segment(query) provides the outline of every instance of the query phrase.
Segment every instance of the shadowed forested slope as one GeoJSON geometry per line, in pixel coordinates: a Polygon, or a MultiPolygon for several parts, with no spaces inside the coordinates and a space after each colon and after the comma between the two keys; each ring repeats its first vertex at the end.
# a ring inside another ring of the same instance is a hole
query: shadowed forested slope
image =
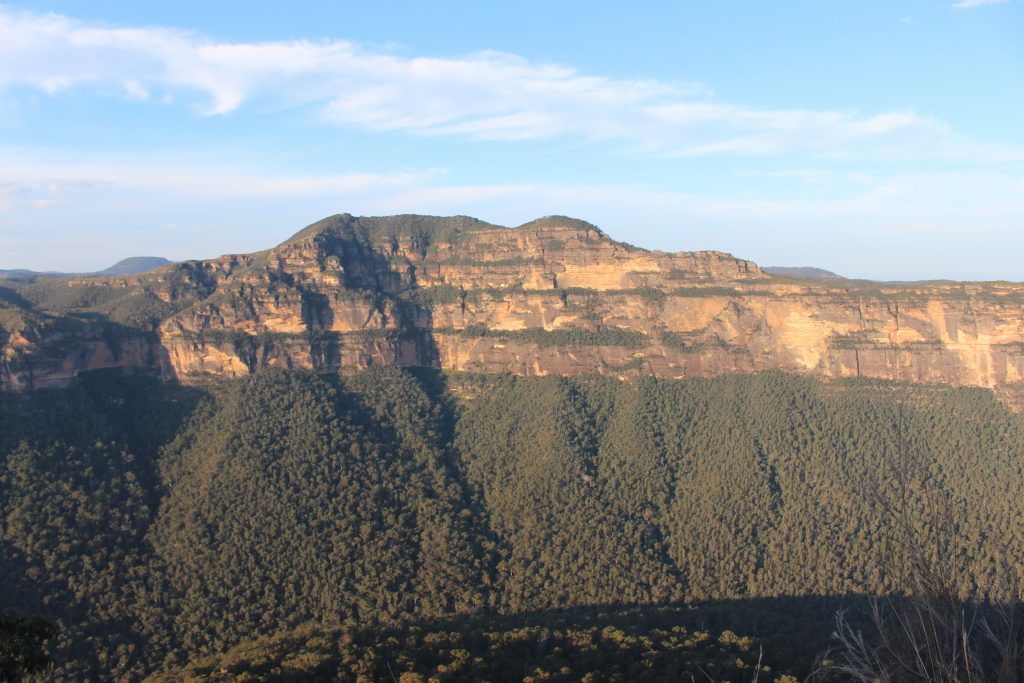
{"type": "Polygon", "coordinates": [[[467,499],[437,431],[437,409],[412,378],[395,370],[355,379],[340,389],[312,375],[268,372],[232,387],[209,413],[197,419],[164,454],[163,473],[168,492],[148,539],[167,567],[167,579],[178,591],[176,631],[188,649],[221,648],[254,633],[269,633],[311,621],[326,622],[392,620],[411,614],[430,616],[481,609],[486,603],[484,553],[467,499]]]}
{"type": "MultiPolygon", "coordinates": [[[[681,643],[671,670],[696,652],[756,662],[756,645],[705,653],[727,629],[758,639],[773,670],[806,671],[827,636],[831,613],[852,594],[898,591],[903,556],[892,540],[885,503],[900,494],[898,469],[910,464],[951,512],[945,529],[921,515],[921,535],[946,534],[949,563],[965,593],[984,595],[1012,570],[1023,571],[1024,423],[986,391],[857,381],[827,382],[775,373],[680,381],[455,375],[376,369],[344,379],[275,369],[200,392],[132,377],[85,375],[71,389],[0,396],[0,582],[0,610],[49,618],[60,631],[49,647],[62,678],[133,678],[210,656],[261,637],[278,669],[291,650],[304,655],[308,671],[352,672],[359,661],[379,676],[388,651],[395,676],[459,665],[465,677],[483,675],[473,657],[530,646],[538,665],[589,672],[590,656],[572,654],[580,643],[607,646],[606,625],[643,640],[632,651],[639,662],[681,643]],[[449,642],[444,661],[428,658],[428,637],[449,642]],[[643,616],[671,604],[677,627],[643,616]]],[[[214,664],[249,662],[246,647],[214,664]]]]}

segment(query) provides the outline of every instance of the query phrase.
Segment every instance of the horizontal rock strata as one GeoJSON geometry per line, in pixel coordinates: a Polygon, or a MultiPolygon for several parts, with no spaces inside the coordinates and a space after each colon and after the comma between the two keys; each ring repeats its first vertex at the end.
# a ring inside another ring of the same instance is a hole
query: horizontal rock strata
{"type": "Polygon", "coordinates": [[[649,375],[678,378],[775,369],[833,377],[867,377],[998,387],[1024,380],[1024,286],[1004,283],[920,283],[896,285],[847,281],[805,282],[766,275],[754,263],[716,252],[662,253],[615,242],[593,226],[573,219],[554,217],[507,229],[467,218],[404,216],[373,219],[339,215],[314,224],[278,247],[264,252],[173,265],[134,277],[49,279],[45,284],[4,285],[0,305],[0,384],[7,389],[61,385],[81,371],[117,367],[151,370],[184,382],[242,375],[268,365],[331,371],[379,364],[418,365],[468,372],[509,372],[527,375],[599,373],[623,377],[649,375]]]}

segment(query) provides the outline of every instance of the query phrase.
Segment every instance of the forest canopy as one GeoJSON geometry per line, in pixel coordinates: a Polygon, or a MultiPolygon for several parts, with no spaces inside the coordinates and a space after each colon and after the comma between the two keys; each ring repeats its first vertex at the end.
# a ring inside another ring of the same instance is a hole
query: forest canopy
{"type": "MultiPolygon", "coordinates": [[[[197,390],[138,376],[91,372],[66,389],[0,395],[0,611],[42,617],[57,628],[47,647],[60,678],[134,678],[200,661],[240,661],[237,648],[286,641],[339,676],[360,662],[380,673],[382,643],[397,637],[410,675],[458,664],[475,673],[477,649],[532,647],[539,668],[557,660],[574,672],[589,671],[579,643],[606,644],[606,626],[638,639],[634,659],[657,668],[673,642],[719,643],[727,630],[747,644],[714,652],[755,667],[759,654],[774,674],[805,673],[826,641],[833,613],[851,599],[900,591],[898,547],[892,545],[885,500],[896,491],[892,465],[910,459],[946,504],[958,549],[953,560],[963,595],[989,596],[1009,570],[1024,574],[1022,420],[986,390],[859,381],[825,381],[774,373],[676,381],[454,375],[378,367],[344,378],[276,369],[197,390]],[[423,659],[427,637],[448,639],[447,660],[423,659]]],[[[675,666],[698,651],[681,646],[675,666]]]]}

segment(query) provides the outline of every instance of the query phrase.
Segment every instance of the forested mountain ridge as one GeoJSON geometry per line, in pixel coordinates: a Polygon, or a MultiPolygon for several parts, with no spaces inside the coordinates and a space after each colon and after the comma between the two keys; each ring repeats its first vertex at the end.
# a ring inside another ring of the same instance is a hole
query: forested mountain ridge
{"type": "Polygon", "coordinates": [[[0,388],[61,386],[82,370],[116,367],[143,369],[188,383],[245,375],[264,367],[304,368],[324,372],[380,365],[419,366],[466,372],[569,376],[594,372],[616,377],[685,378],[774,369],[831,377],[869,377],[992,387],[1012,385],[1024,378],[1024,286],[1006,283],[926,283],[884,284],[842,280],[815,282],[771,276],[752,263],[717,252],[656,253],[615,241],[585,221],[552,216],[514,228],[504,228],[466,217],[397,216],[366,219],[343,214],[313,224],[275,248],[263,252],[172,264],[144,276],[40,278],[0,283],[0,388]]]}
{"type": "MultiPolygon", "coordinates": [[[[274,369],[198,389],[113,373],[85,373],[67,388],[0,394],[0,611],[44,616],[59,627],[50,648],[60,679],[133,679],[215,655],[205,672],[264,670],[265,680],[313,672],[346,680],[391,680],[388,672],[471,681],[482,652],[534,663],[553,680],[576,680],[586,667],[648,665],[666,680],[688,663],[755,666],[758,646],[774,672],[806,673],[826,641],[834,612],[852,594],[882,594],[900,589],[901,548],[893,543],[885,501],[897,492],[892,468],[907,456],[951,510],[949,567],[964,594],[984,596],[999,588],[1007,570],[1022,573],[1024,500],[1024,417],[1008,410],[988,390],[854,380],[824,381],[776,372],[679,381],[644,378],[629,383],[596,375],[538,378],[376,367],[349,377],[274,369]],[[728,630],[758,639],[739,650],[728,630]],[[270,639],[220,658],[219,653],[261,637],[270,639]]],[[[923,515],[921,534],[937,531],[923,515]]]]}

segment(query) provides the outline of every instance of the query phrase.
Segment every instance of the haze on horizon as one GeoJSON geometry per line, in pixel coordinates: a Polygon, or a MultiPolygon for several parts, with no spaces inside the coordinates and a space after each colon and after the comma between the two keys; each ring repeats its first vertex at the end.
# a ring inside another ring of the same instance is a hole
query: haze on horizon
{"type": "Polygon", "coordinates": [[[498,224],[517,225],[543,215],[564,214],[590,221],[617,239],[664,251],[716,249],[767,265],[817,266],[855,278],[1024,280],[1024,127],[1024,0],[869,0],[861,3],[647,2],[630,7],[580,1],[487,7],[459,3],[421,4],[205,3],[188,1],[166,6],[116,2],[26,1],[0,5],[0,267],[91,272],[140,253],[182,259],[265,249],[328,214],[467,214],[498,224]]]}

